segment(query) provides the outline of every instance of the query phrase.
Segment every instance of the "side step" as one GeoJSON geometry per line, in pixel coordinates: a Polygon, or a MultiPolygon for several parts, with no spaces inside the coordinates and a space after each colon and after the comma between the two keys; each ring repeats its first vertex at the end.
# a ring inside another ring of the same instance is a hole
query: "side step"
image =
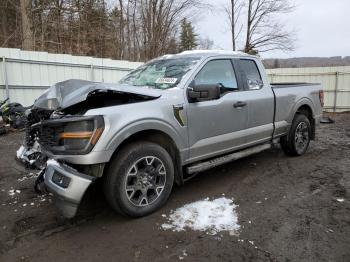
{"type": "Polygon", "coordinates": [[[271,144],[264,144],[257,146],[253,147],[237,152],[222,156],[205,162],[201,162],[187,167],[186,170],[188,174],[192,174],[197,172],[201,172],[212,168],[232,161],[237,160],[244,157],[261,152],[268,149],[272,148],[274,146],[271,144]]]}

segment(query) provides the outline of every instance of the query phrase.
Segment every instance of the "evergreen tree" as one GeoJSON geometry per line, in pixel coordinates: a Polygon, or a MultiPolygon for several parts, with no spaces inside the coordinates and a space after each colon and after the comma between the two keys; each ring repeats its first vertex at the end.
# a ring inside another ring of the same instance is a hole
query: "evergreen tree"
{"type": "Polygon", "coordinates": [[[181,31],[180,38],[181,44],[180,42],[180,47],[182,51],[188,50],[192,50],[198,46],[197,41],[197,34],[194,33],[194,28],[190,22],[185,18],[181,20],[181,31]]]}

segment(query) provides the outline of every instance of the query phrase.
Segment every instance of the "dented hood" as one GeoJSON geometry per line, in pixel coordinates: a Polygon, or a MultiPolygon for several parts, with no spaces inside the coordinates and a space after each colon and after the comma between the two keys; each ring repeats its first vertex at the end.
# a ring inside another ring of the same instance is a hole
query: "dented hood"
{"type": "Polygon", "coordinates": [[[60,82],[52,86],[48,89],[34,102],[34,106],[38,108],[48,109],[51,110],[64,109],[81,102],[86,100],[87,96],[92,92],[98,90],[110,90],[122,93],[127,93],[147,96],[157,98],[161,96],[161,90],[153,89],[145,87],[139,87],[122,84],[116,84],[100,83],[82,80],[77,80],[74,79],[60,82]]]}

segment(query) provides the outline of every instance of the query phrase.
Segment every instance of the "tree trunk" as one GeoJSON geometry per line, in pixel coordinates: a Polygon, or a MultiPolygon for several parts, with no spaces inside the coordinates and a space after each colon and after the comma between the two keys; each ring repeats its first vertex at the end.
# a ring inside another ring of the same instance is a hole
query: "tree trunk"
{"type": "Polygon", "coordinates": [[[32,25],[32,21],[30,17],[31,15],[31,0],[20,0],[21,17],[22,23],[22,49],[27,50],[32,50],[33,48],[33,38],[32,25]]]}
{"type": "Polygon", "coordinates": [[[2,38],[3,41],[1,43],[0,42],[1,46],[5,44],[5,46],[7,41],[8,36],[7,27],[8,27],[8,23],[6,13],[6,8],[2,9],[1,8],[0,14],[1,18],[1,22],[2,36],[0,38],[2,38]]]}
{"type": "Polygon", "coordinates": [[[120,32],[119,38],[120,36],[120,48],[119,46],[120,51],[119,55],[119,59],[123,60],[124,58],[124,51],[125,47],[124,45],[125,41],[124,34],[124,18],[123,1],[121,0],[119,0],[120,10],[120,18],[119,22],[120,30],[119,34],[120,32]]]}
{"type": "Polygon", "coordinates": [[[244,51],[247,53],[249,53],[250,49],[250,42],[251,26],[251,20],[252,4],[252,0],[249,0],[248,4],[248,8],[247,23],[247,27],[246,42],[244,51]]]}
{"type": "Polygon", "coordinates": [[[231,0],[231,29],[232,39],[233,51],[236,51],[235,34],[235,0],[231,0]]]}

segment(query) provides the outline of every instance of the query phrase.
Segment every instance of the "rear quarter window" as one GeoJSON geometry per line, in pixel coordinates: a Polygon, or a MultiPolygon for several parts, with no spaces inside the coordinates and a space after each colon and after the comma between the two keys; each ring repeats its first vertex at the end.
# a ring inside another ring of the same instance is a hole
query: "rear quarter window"
{"type": "Polygon", "coordinates": [[[258,68],[254,60],[246,59],[240,59],[239,64],[241,69],[244,73],[246,77],[247,82],[247,86],[249,90],[253,90],[260,89],[263,87],[263,82],[258,68]]]}

